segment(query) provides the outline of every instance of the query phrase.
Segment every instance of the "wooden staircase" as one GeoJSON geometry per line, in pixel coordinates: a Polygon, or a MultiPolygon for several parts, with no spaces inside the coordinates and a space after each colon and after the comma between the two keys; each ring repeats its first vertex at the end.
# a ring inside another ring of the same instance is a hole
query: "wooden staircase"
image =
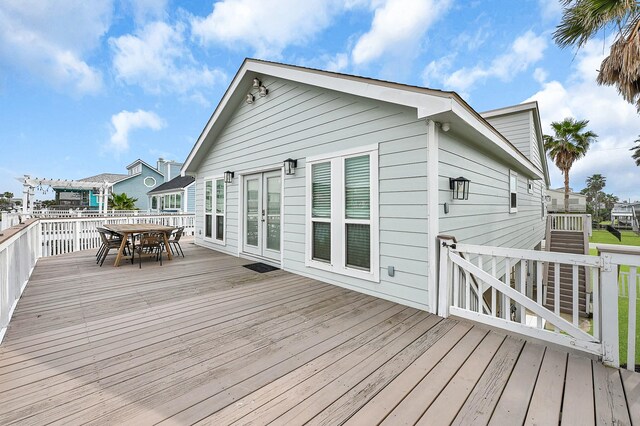
{"type": "MultiPolygon", "coordinates": [[[[552,224],[548,223],[547,227],[546,250],[553,252],[571,253],[584,255],[589,254],[588,233],[586,226],[582,229],[560,230],[552,224]]],[[[572,314],[573,310],[573,267],[569,265],[559,265],[560,286],[559,297],[560,313],[572,314]]],[[[555,285],[555,277],[556,269],[554,263],[546,264],[545,271],[544,306],[555,312],[555,300],[556,296],[555,285]]],[[[590,311],[587,305],[590,300],[587,293],[586,276],[586,271],[584,267],[578,267],[578,299],[579,315],[583,317],[588,316],[590,311]]],[[[549,222],[553,219],[549,216],[549,222]]]]}

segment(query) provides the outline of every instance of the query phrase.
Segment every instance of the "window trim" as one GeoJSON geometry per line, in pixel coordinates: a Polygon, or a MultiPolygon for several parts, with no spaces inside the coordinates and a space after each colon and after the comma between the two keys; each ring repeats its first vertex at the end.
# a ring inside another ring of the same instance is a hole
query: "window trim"
{"type": "Polygon", "coordinates": [[[305,191],[306,203],[305,226],[305,266],[325,271],[378,283],[380,278],[379,211],[379,170],[378,165],[379,159],[378,144],[305,158],[305,166],[306,182],[305,191]],[[311,165],[331,161],[331,262],[327,263],[312,258],[313,221],[326,221],[312,218],[312,180],[311,165]],[[370,216],[369,220],[359,219],[345,219],[345,187],[346,181],[344,165],[347,158],[369,154],[370,160],[370,216]],[[370,224],[370,271],[346,266],[346,223],[357,223],[370,224]]]}
{"type": "Polygon", "coordinates": [[[529,194],[533,194],[534,192],[534,181],[531,179],[527,179],[527,189],[529,194]]]}
{"type": "Polygon", "coordinates": [[[157,183],[157,180],[152,176],[147,176],[143,179],[143,183],[146,187],[151,188],[155,187],[157,183]],[[149,179],[153,182],[151,185],[147,184],[147,180],[149,179]]]}
{"type": "Polygon", "coordinates": [[[203,211],[203,240],[209,242],[226,247],[227,215],[227,185],[224,181],[224,175],[215,175],[217,176],[205,177],[203,180],[203,200],[204,200],[202,209],[203,211]],[[216,181],[222,181],[224,193],[223,198],[222,214],[218,214],[216,211],[216,181]],[[206,213],[206,184],[208,181],[212,182],[212,209],[211,213],[206,213]],[[223,223],[222,240],[216,238],[216,219],[219,215],[223,217],[223,223]],[[206,218],[207,214],[211,214],[212,218],[212,237],[206,237],[206,218]]]}
{"type": "Polygon", "coordinates": [[[509,179],[508,183],[509,187],[509,194],[508,198],[509,212],[512,213],[516,213],[518,210],[519,199],[518,198],[518,174],[512,170],[509,170],[509,179]],[[512,197],[512,193],[516,195],[516,204],[513,208],[511,202],[512,197]],[[515,189],[512,185],[512,177],[515,177],[515,189]]]}

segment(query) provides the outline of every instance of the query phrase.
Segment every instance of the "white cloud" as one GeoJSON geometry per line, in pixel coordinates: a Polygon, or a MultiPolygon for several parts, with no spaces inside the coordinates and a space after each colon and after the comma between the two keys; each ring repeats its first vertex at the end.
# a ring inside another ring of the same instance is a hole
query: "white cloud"
{"type": "Polygon", "coordinates": [[[432,87],[439,81],[444,81],[448,75],[448,71],[451,69],[453,61],[456,56],[455,52],[449,55],[430,62],[424,69],[422,73],[423,84],[428,87],[432,87]]]}
{"type": "Polygon", "coordinates": [[[488,78],[498,78],[504,81],[512,79],[516,74],[526,70],[530,66],[543,58],[543,53],[547,46],[546,41],[543,36],[537,36],[532,31],[528,31],[516,39],[512,44],[507,52],[494,58],[491,62],[489,66],[478,65],[472,68],[463,68],[455,71],[443,80],[445,87],[464,93],[468,91],[478,80],[482,80],[488,78]]]}
{"type": "Polygon", "coordinates": [[[124,110],[116,114],[111,117],[112,133],[109,143],[107,145],[108,148],[114,150],[116,154],[128,151],[130,146],[129,139],[130,132],[136,129],[143,129],[147,128],[152,130],[157,131],[165,127],[165,122],[155,112],[140,110],[133,112],[124,110]]]}
{"type": "Polygon", "coordinates": [[[377,59],[386,54],[396,54],[402,51],[406,52],[410,49],[416,49],[425,33],[434,22],[448,11],[451,4],[450,0],[387,0],[383,2],[374,2],[375,11],[370,30],[359,38],[352,52],[353,62],[358,65],[377,59]]]}
{"type": "Polygon", "coordinates": [[[340,8],[339,2],[334,0],[223,0],[215,3],[211,14],[204,18],[196,17],[192,19],[192,33],[204,44],[218,43],[235,50],[247,46],[253,49],[257,57],[279,57],[283,49],[290,45],[302,44],[331,24],[331,18],[340,8]]]}
{"type": "Polygon", "coordinates": [[[184,95],[194,99],[204,99],[203,95],[198,90],[202,88],[210,88],[227,77],[223,72],[197,63],[185,43],[185,26],[181,23],[171,26],[163,22],[154,22],[145,26],[133,35],[126,35],[110,39],[110,44],[114,54],[113,63],[117,78],[128,84],[140,85],[145,91],[156,94],[168,92],[184,95]]]}
{"type": "Polygon", "coordinates": [[[549,21],[555,20],[559,18],[562,14],[562,6],[560,0],[538,0],[539,6],[541,10],[541,15],[544,20],[549,21]]]}
{"type": "Polygon", "coordinates": [[[62,0],[54,2],[9,0],[0,3],[0,61],[10,66],[36,76],[48,83],[61,90],[69,88],[80,94],[98,92],[102,86],[102,77],[99,71],[86,63],[84,56],[98,46],[101,39],[110,26],[113,7],[112,0],[100,0],[89,2],[81,0],[62,0]]]}
{"type": "Polygon", "coordinates": [[[143,25],[148,22],[156,20],[163,20],[167,14],[167,6],[168,0],[127,0],[125,4],[127,3],[131,9],[134,17],[135,22],[139,25],[143,25]]]}
{"type": "Polygon", "coordinates": [[[533,77],[538,83],[542,84],[547,80],[548,76],[548,74],[546,70],[540,67],[539,67],[534,70],[533,77]]]}
{"type": "MultiPolygon", "coordinates": [[[[539,104],[543,128],[543,132],[551,134],[550,123],[569,117],[589,120],[588,128],[599,135],[598,141],[593,145],[584,158],[575,163],[570,172],[571,186],[578,190],[584,187],[586,177],[598,172],[607,177],[607,192],[615,191],[615,195],[625,198],[640,199],[640,185],[638,185],[640,170],[633,161],[629,150],[640,133],[640,120],[634,107],[623,100],[613,87],[596,85],[597,70],[603,58],[602,40],[594,40],[580,50],[572,67],[571,77],[564,84],[557,81],[543,82],[541,90],[525,101],[536,100],[539,104]]],[[[549,162],[553,188],[562,186],[562,178],[558,169],[549,162]]]]}
{"type": "Polygon", "coordinates": [[[323,69],[330,71],[339,72],[344,71],[348,67],[349,63],[349,56],[344,53],[340,53],[328,58],[324,58],[326,61],[323,69]]]}

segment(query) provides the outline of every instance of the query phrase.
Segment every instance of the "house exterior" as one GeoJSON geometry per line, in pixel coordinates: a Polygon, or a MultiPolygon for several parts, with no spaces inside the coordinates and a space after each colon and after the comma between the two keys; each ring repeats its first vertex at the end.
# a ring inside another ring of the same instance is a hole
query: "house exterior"
{"type": "Polygon", "coordinates": [[[613,226],[617,228],[630,229],[637,231],[640,229],[640,202],[624,202],[620,203],[616,203],[611,212],[611,221],[613,226]]]}
{"type": "Polygon", "coordinates": [[[565,193],[563,187],[558,189],[548,189],[546,193],[550,196],[550,201],[548,205],[548,212],[551,213],[586,213],[587,209],[587,199],[586,195],[571,191],[569,194],[569,210],[565,212],[564,203],[564,197],[565,193]]]}
{"type": "Polygon", "coordinates": [[[64,186],[57,187],[53,186],[56,196],[56,205],[71,208],[78,208],[97,209],[100,204],[99,198],[100,194],[99,188],[106,183],[110,188],[110,193],[126,193],[129,197],[137,198],[136,207],[141,210],[149,210],[151,206],[150,199],[146,194],[150,191],[180,175],[181,163],[159,158],[155,167],[139,159],[126,166],[127,174],[104,173],[74,181],[64,181],[64,186]],[[96,182],[96,189],[88,189],[83,185],[74,186],[73,182],[96,182]]]}
{"type": "Polygon", "coordinates": [[[147,193],[149,200],[150,211],[164,213],[195,213],[195,178],[191,176],[182,176],[178,175],[169,181],[162,184],[147,193]]]}
{"type": "Polygon", "coordinates": [[[68,208],[78,208],[97,209],[100,204],[100,192],[99,187],[104,184],[113,185],[114,183],[127,177],[128,176],[124,174],[103,173],[98,175],[77,180],[80,182],[96,182],[96,189],[77,188],[67,186],[63,187],[53,187],[55,194],[55,202],[57,206],[62,206],[68,208]]]}
{"type": "Polygon", "coordinates": [[[138,159],[127,166],[128,176],[114,183],[112,187],[112,193],[118,194],[125,193],[132,198],[138,198],[134,205],[141,210],[147,210],[151,207],[147,196],[147,192],[163,183],[165,178],[163,174],[158,169],[139,159],[138,159]]]}
{"type": "Polygon", "coordinates": [[[533,249],[544,238],[545,212],[544,196],[548,180],[536,103],[489,112],[484,118],[454,93],[257,60],[246,59],[186,159],[181,174],[195,177],[196,245],[279,266],[288,271],[425,310],[436,312],[438,234],[450,234],[464,242],[533,249]],[[468,199],[453,199],[450,179],[463,176],[470,181],[468,199]],[[499,129],[516,121],[528,135],[528,151],[518,148],[520,130],[506,136],[499,129]]]}

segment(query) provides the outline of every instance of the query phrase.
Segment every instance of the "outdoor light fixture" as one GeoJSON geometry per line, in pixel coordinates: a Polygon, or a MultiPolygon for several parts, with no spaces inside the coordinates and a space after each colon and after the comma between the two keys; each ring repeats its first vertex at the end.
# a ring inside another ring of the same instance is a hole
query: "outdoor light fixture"
{"type": "Polygon", "coordinates": [[[234,176],[234,172],[230,171],[225,171],[224,174],[224,182],[228,184],[232,183],[234,176]]]}
{"type": "Polygon", "coordinates": [[[289,158],[284,161],[284,171],[285,175],[293,175],[295,174],[295,170],[297,167],[297,160],[296,160],[289,158]]]}
{"type": "Polygon", "coordinates": [[[267,95],[268,94],[268,90],[265,86],[261,85],[259,87],[258,93],[260,97],[263,97],[267,95]]]}
{"type": "Polygon", "coordinates": [[[544,197],[544,201],[548,203],[549,202],[551,202],[551,196],[549,195],[545,195],[544,197]]]}
{"type": "Polygon", "coordinates": [[[449,178],[450,184],[450,188],[452,192],[452,199],[467,200],[469,195],[469,187],[470,181],[462,176],[457,178],[449,178]]]}
{"type": "Polygon", "coordinates": [[[258,88],[262,85],[261,81],[257,78],[254,78],[253,81],[253,85],[252,83],[253,88],[258,88]]]}
{"type": "Polygon", "coordinates": [[[246,96],[246,103],[248,104],[252,104],[254,102],[255,98],[253,94],[249,93],[246,96]]]}
{"type": "Polygon", "coordinates": [[[444,132],[448,132],[450,129],[450,123],[446,122],[441,124],[441,128],[444,132]]]}

